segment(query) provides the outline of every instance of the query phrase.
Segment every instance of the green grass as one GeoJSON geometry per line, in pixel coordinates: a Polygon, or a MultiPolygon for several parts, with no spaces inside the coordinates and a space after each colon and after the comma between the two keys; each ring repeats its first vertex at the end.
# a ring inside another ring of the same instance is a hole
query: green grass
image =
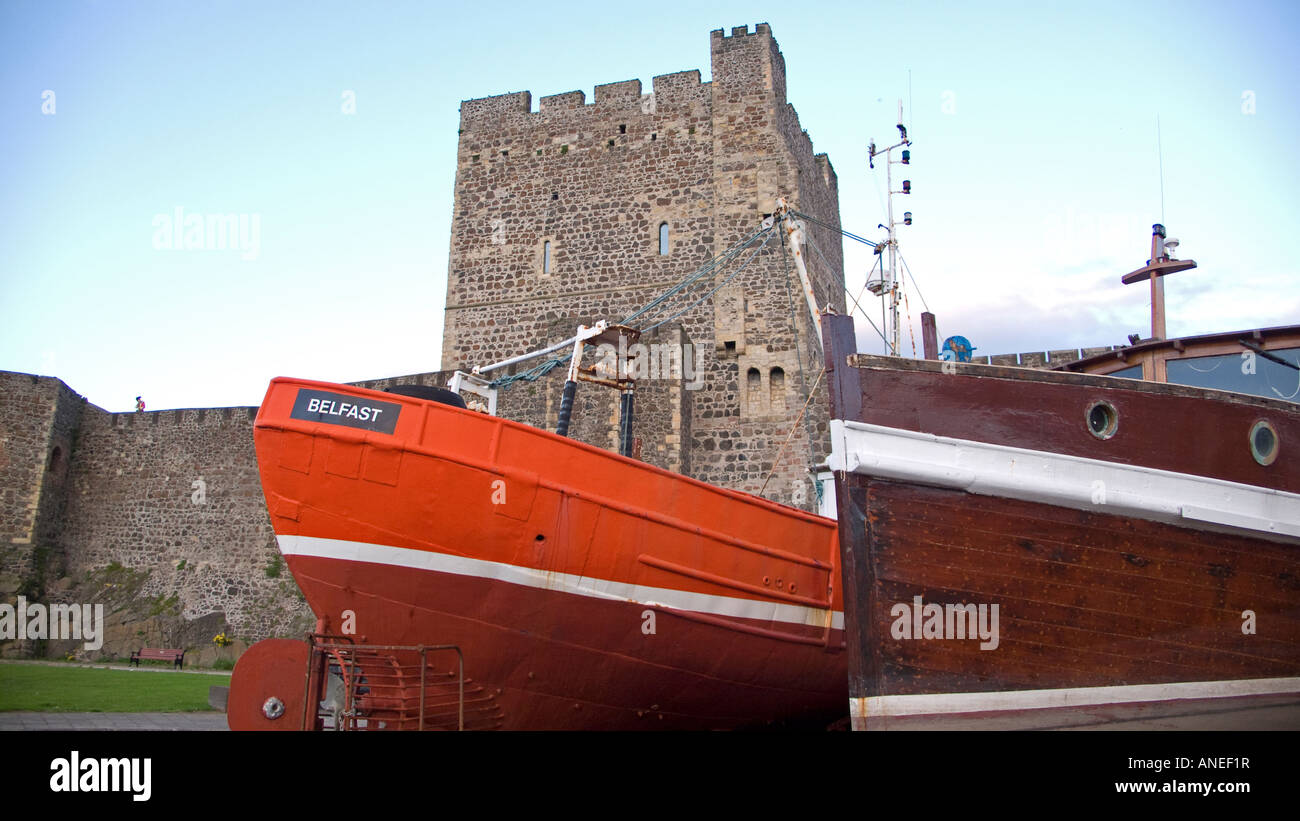
{"type": "Polygon", "coordinates": [[[184,712],[208,710],[208,688],[212,686],[229,686],[229,676],[88,668],[0,663],[0,711],[81,712],[184,712]]]}

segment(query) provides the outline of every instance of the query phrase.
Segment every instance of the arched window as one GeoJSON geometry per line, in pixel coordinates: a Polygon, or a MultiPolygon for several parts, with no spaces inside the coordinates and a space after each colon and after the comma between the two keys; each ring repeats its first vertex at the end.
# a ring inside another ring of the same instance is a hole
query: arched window
{"type": "Polygon", "coordinates": [[[751,414],[758,412],[762,400],[761,393],[761,376],[760,371],[756,368],[750,368],[747,373],[747,400],[749,408],[751,414]]]}
{"type": "Polygon", "coordinates": [[[668,255],[669,251],[669,227],[667,222],[662,222],[659,227],[659,255],[668,255]]]}
{"type": "Polygon", "coordinates": [[[549,240],[544,242],[543,255],[543,274],[549,275],[551,272],[551,243],[549,240]]]}
{"type": "Polygon", "coordinates": [[[781,412],[785,410],[785,394],[784,373],[783,369],[779,367],[774,367],[770,373],[770,401],[772,413],[781,412]]]}

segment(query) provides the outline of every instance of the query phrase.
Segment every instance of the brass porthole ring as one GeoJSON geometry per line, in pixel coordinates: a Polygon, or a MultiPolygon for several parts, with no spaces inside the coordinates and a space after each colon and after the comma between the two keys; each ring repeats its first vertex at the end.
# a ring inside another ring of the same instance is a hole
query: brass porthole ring
{"type": "Polygon", "coordinates": [[[1118,425],[1118,412],[1112,404],[1105,400],[1096,400],[1089,405],[1085,415],[1086,424],[1090,433],[1101,440],[1109,439],[1115,435],[1118,425]]]}
{"type": "Polygon", "coordinates": [[[1280,442],[1275,429],[1268,420],[1257,420],[1252,427],[1249,436],[1249,442],[1252,455],[1256,462],[1265,466],[1271,465],[1275,461],[1278,454],[1280,442]]]}

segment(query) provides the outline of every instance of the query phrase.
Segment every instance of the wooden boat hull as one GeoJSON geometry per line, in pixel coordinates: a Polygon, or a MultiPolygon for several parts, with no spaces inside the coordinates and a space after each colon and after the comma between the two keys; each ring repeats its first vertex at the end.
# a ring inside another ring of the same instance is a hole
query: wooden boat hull
{"type": "Polygon", "coordinates": [[[264,491],[281,552],[320,622],[320,632],[354,634],[362,643],[401,645],[455,644],[465,653],[466,726],[523,729],[723,728],[843,714],[846,678],[835,522],[750,496],[720,489],[534,428],[443,404],[331,384],[277,378],[271,385],[256,422],[255,439],[264,491]]]}
{"type": "Polygon", "coordinates": [[[1300,692],[1300,487],[1293,454],[1300,439],[1300,407],[1197,389],[1080,375],[851,356],[851,324],[836,316],[828,329],[837,502],[840,510],[852,711],[855,727],[888,725],[888,716],[1055,708],[1300,692]],[[1271,423],[1283,450],[1268,466],[1253,458],[1247,434],[1261,418],[1271,423]],[[1096,402],[1108,402],[1119,423],[1105,439],[1089,431],[1088,412],[1096,402]]]}

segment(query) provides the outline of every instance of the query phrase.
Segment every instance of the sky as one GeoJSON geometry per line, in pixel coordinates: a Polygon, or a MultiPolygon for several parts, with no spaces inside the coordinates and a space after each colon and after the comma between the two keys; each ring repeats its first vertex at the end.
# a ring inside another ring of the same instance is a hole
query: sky
{"type": "MultiPolygon", "coordinates": [[[[871,239],[883,238],[885,171],[867,168],[866,144],[893,142],[900,98],[912,141],[911,196],[896,198],[915,224],[898,229],[902,255],[915,280],[903,354],[919,343],[922,307],[937,314],[940,337],[963,334],[984,354],[1124,343],[1129,333],[1150,334],[1147,288],[1120,285],[1120,276],[1145,264],[1154,222],[1163,222],[1198,268],[1167,279],[1170,336],[1300,323],[1300,266],[1289,242],[1300,210],[1299,4],[1293,2],[1040,4],[895,2],[849,3],[567,3],[121,2],[0,0],[0,369],[57,376],[101,408],[127,411],[142,394],[151,409],[259,404],[270,379],[280,374],[343,382],[439,369],[460,101],[525,89],[537,97],[618,81],[694,69],[710,80],[709,31],[768,22],[786,60],[788,93],[818,152],[828,153],[838,175],[842,225],[871,239]],[[197,214],[245,221],[242,248],[173,249],[168,224],[197,214]]],[[[857,295],[875,258],[863,246],[846,241],[846,286],[857,295]]],[[[865,322],[858,322],[862,349],[883,349],[865,322]]],[[[867,294],[867,308],[878,324],[880,304],[867,294]]]]}

